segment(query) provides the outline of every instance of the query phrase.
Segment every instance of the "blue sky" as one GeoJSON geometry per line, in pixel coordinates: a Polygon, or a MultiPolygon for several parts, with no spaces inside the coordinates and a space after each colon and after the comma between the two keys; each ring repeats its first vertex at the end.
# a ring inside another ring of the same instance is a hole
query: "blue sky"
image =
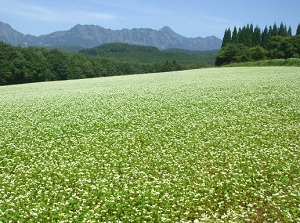
{"type": "Polygon", "coordinates": [[[0,0],[0,21],[10,24],[14,29],[25,34],[39,35],[46,34],[56,31],[67,30],[78,24],[92,24],[112,29],[135,28],[148,28],[159,29],[166,25],[171,27],[175,32],[188,37],[204,37],[214,35],[222,39],[225,28],[236,26],[239,27],[251,23],[258,25],[263,28],[266,25],[280,24],[281,21],[288,26],[291,26],[294,34],[300,19],[300,0],[195,0],[0,0]]]}

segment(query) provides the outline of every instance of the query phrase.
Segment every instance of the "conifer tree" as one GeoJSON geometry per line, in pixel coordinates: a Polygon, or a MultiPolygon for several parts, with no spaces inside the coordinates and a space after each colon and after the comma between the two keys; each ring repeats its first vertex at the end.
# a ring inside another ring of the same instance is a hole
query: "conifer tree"
{"type": "Polygon", "coordinates": [[[245,26],[243,27],[239,30],[239,43],[242,43],[246,45],[247,39],[247,29],[245,26]]]}
{"type": "Polygon", "coordinates": [[[251,22],[249,29],[250,34],[253,34],[254,32],[254,27],[252,23],[251,22]]]}
{"type": "Polygon", "coordinates": [[[288,31],[288,36],[292,36],[292,29],[290,25],[288,31]]]}
{"type": "Polygon", "coordinates": [[[248,24],[247,26],[243,26],[240,30],[239,28],[238,38],[239,36],[239,43],[241,43],[247,46],[251,46],[252,44],[253,31],[253,27],[252,23],[251,25],[248,24]]]}
{"type": "Polygon", "coordinates": [[[297,28],[296,35],[300,35],[300,22],[297,28]]]}
{"type": "Polygon", "coordinates": [[[246,28],[245,26],[246,31],[245,32],[245,42],[244,42],[246,46],[252,46],[252,41],[253,31],[253,27],[252,23],[251,25],[248,24],[246,28]]]}
{"type": "Polygon", "coordinates": [[[278,34],[278,28],[276,23],[274,23],[274,24],[270,31],[271,31],[271,36],[277,36],[278,34]]]}
{"type": "Polygon", "coordinates": [[[232,43],[239,43],[239,41],[237,29],[235,25],[233,32],[232,33],[232,43]]]}
{"type": "Polygon", "coordinates": [[[262,33],[261,38],[261,42],[263,43],[261,43],[264,48],[266,48],[268,43],[270,34],[267,26],[265,26],[264,31],[262,33]]]}
{"type": "Polygon", "coordinates": [[[226,28],[223,39],[222,46],[223,47],[229,43],[231,42],[231,31],[229,27],[227,30],[226,28]]]}
{"type": "Polygon", "coordinates": [[[257,26],[256,26],[253,32],[252,45],[254,46],[261,45],[261,31],[259,27],[257,26]]]}
{"type": "Polygon", "coordinates": [[[278,31],[278,35],[284,37],[288,36],[288,32],[286,26],[287,25],[285,25],[282,23],[281,23],[278,31]]]}

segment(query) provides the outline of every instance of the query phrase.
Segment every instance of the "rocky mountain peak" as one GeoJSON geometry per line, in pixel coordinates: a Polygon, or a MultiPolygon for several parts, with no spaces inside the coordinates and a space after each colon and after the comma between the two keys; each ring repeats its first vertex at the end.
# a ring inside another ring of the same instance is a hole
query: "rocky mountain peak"
{"type": "Polygon", "coordinates": [[[154,46],[160,49],[166,49],[175,48],[191,50],[200,50],[200,51],[220,49],[223,41],[215,37],[197,38],[188,38],[180,35],[175,32],[169,27],[165,26],[159,30],[155,30],[147,28],[140,28],[117,30],[108,29],[95,25],[82,25],[78,24],[69,30],[56,32],[46,35],[39,36],[23,35],[15,30],[7,24],[0,22],[0,40],[13,45],[32,46],[49,46],[53,47],[58,46],[76,46],[86,48],[93,47],[107,43],[124,43],[145,45],[150,46],[154,46]]]}

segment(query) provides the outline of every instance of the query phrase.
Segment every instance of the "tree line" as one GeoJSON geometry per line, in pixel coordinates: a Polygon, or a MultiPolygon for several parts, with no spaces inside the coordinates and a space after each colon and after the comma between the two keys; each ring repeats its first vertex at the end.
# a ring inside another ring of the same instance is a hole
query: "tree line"
{"type": "MultiPolygon", "coordinates": [[[[16,84],[47,81],[75,79],[122,75],[144,73],[151,73],[171,71],[203,67],[198,57],[192,64],[179,63],[175,60],[180,58],[177,53],[171,53],[168,57],[162,56],[159,61],[149,60],[149,53],[156,58],[160,55],[160,51],[156,48],[150,47],[126,45],[119,44],[103,46],[102,50],[104,49],[110,54],[102,55],[98,55],[97,50],[93,49],[80,52],[72,53],[56,49],[48,49],[37,47],[33,47],[23,48],[19,46],[13,46],[0,41],[0,85],[16,84]],[[130,59],[136,54],[139,58],[139,60],[130,59]],[[126,60],[119,59],[121,54],[126,60]],[[144,58],[144,62],[139,61],[144,58]]],[[[215,59],[215,55],[209,57],[209,65],[212,66],[215,59]]],[[[185,61],[189,60],[193,56],[189,56],[185,61]]],[[[203,62],[206,63],[205,59],[208,56],[204,56],[203,62]]]]}
{"type": "Polygon", "coordinates": [[[293,36],[291,27],[287,28],[287,26],[282,23],[278,26],[276,23],[272,26],[266,27],[263,30],[257,26],[255,27],[251,24],[237,29],[235,26],[232,32],[230,28],[225,30],[221,49],[218,54],[216,60],[216,65],[218,66],[231,63],[263,60],[266,59],[275,59],[300,58],[300,23],[298,26],[296,31],[296,35],[293,36]]]}

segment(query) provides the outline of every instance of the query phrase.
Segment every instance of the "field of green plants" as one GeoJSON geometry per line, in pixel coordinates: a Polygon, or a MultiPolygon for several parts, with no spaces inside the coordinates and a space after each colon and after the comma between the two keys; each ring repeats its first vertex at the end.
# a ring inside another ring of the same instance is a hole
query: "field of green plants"
{"type": "Polygon", "coordinates": [[[238,68],[215,68],[164,73],[38,83],[0,87],[0,222],[300,222],[300,67],[260,67],[238,68]]]}

